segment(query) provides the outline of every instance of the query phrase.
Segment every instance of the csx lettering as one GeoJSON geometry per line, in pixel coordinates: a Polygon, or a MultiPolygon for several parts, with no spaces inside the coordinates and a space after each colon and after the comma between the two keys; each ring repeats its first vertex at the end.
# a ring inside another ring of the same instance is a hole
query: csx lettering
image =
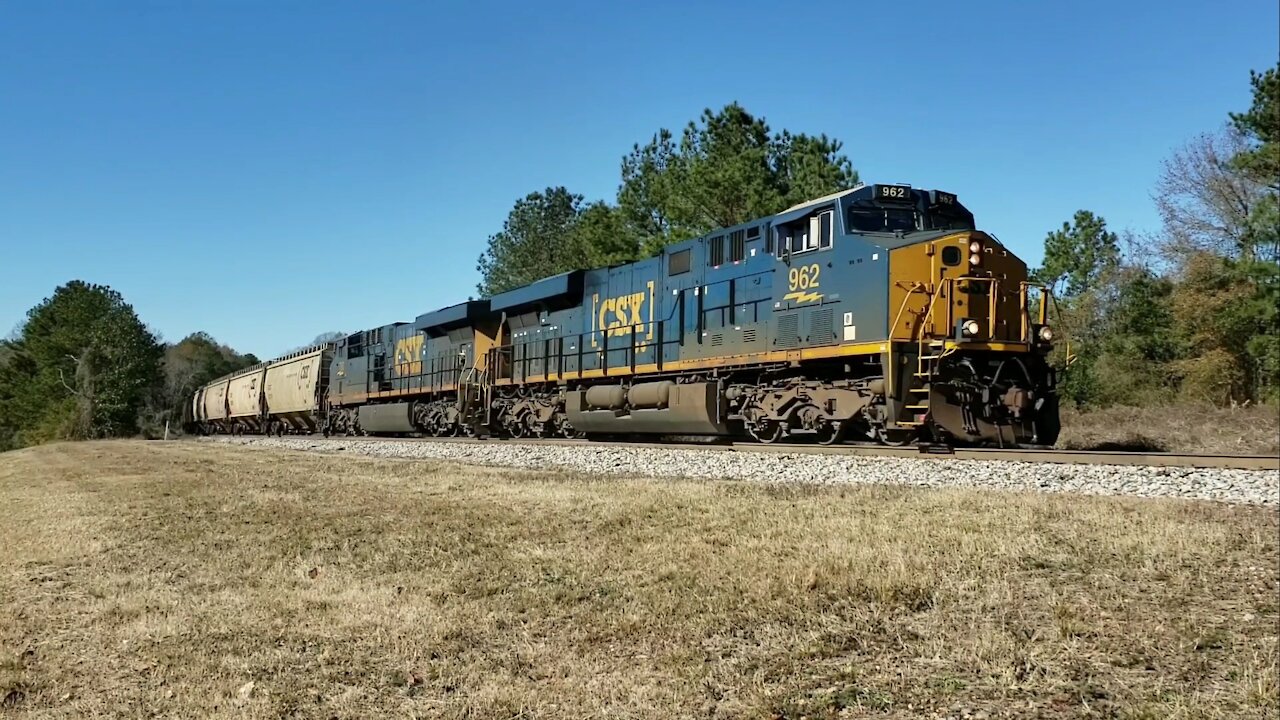
{"type": "Polygon", "coordinates": [[[598,312],[598,328],[607,331],[607,335],[612,336],[624,335],[632,332],[635,327],[643,324],[642,311],[646,297],[646,292],[640,292],[613,298],[608,298],[601,303],[598,312]]]}
{"type": "Polygon", "coordinates": [[[416,335],[399,339],[396,343],[395,350],[395,367],[397,374],[404,376],[418,374],[422,372],[421,354],[424,341],[424,335],[416,335]]]}

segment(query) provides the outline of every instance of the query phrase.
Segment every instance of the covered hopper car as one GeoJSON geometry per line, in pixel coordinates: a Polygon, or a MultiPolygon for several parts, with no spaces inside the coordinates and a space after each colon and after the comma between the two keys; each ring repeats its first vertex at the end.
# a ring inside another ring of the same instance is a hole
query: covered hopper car
{"type": "Polygon", "coordinates": [[[274,369],[298,358],[281,359],[208,385],[192,401],[205,431],[253,430],[374,434],[499,434],[512,436],[747,435],[763,442],[803,436],[825,444],[863,438],[893,444],[923,440],[964,444],[1051,445],[1060,432],[1054,371],[1045,360],[1054,336],[1046,320],[1048,290],[1030,281],[1026,265],[993,236],[977,229],[972,215],[954,194],[902,185],[864,185],[805,203],[779,213],[667,246],[656,256],[614,267],[572,271],[483,299],[459,304],[352,335],[316,352],[329,359],[325,376],[316,372],[306,409],[285,411],[270,392],[274,369]],[[255,420],[242,414],[257,376],[268,386],[255,420]]]}
{"type": "Polygon", "coordinates": [[[209,383],[196,391],[190,406],[189,429],[209,434],[267,433],[271,434],[316,432],[324,428],[327,403],[328,374],[333,352],[332,345],[327,344],[298,351],[272,361],[251,366],[209,383]]]}

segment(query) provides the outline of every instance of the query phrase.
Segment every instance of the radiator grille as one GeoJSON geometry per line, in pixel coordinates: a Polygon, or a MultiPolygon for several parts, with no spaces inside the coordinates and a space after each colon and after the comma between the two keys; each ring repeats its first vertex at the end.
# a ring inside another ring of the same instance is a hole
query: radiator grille
{"type": "Polygon", "coordinates": [[[779,314],[777,322],[778,333],[775,343],[778,347],[787,348],[795,347],[799,344],[798,327],[798,317],[796,313],[779,314]]]}
{"type": "Polygon", "coordinates": [[[719,333],[711,334],[710,341],[710,345],[714,347],[722,346],[723,342],[723,334],[719,333]]]}
{"type": "Polygon", "coordinates": [[[812,311],[810,317],[810,344],[829,344],[834,340],[833,319],[833,311],[830,307],[826,309],[812,311]]]}
{"type": "Polygon", "coordinates": [[[742,338],[744,343],[752,343],[756,341],[757,337],[757,330],[753,328],[744,329],[742,338]]]}

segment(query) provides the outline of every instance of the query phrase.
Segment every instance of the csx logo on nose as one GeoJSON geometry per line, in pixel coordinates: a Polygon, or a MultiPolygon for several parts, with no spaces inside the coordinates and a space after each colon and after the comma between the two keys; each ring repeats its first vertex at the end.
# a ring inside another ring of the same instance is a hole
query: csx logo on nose
{"type": "Polygon", "coordinates": [[[635,326],[643,325],[642,311],[646,297],[646,292],[640,292],[604,300],[601,304],[598,313],[599,327],[607,331],[608,336],[624,335],[632,332],[635,326]]]}

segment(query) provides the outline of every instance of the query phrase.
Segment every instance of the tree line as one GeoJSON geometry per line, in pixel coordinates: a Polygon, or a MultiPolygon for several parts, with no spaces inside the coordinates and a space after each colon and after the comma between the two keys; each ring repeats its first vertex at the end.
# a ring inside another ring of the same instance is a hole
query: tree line
{"type": "Polygon", "coordinates": [[[177,429],[182,417],[182,408],[196,388],[214,378],[259,362],[252,354],[240,354],[203,333],[195,333],[174,344],[164,344],[145,326],[122,296],[111,288],[75,280],[56,289],[52,295],[28,311],[25,322],[13,338],[0,342],[0,450],[62,439],[86,439],[162,433],[167,421],[177,429]]]}
{"type": "MultiPolygon", "coordinates": [[[[56,440],[143,436],[160,437],[167,426],[179,433],[186,406],[197,388],[217,378],[261,362],[252,353],[242,354],[202,332],[195,332],[174,343],[166,343],[144,325],[131,305],[112,288],[76,280],[56,288],[53,294],[28,311],[25,321],[12,338],[0,341],[0,451],[56,440]]],[[[332,332],[320,334],[312,344],[331,341],[343,333],[332,332]]]]}
{"type": "Polygon", "coordinates": [[[1224,406],[1280,400],[1280,67],[1251,73],[1252,103],[1246,111],[1229,113],[1222,128],[1191,140],[1165,160],[1152,196],[1163,225],[1155,233],[1123,237],[1108,229],[1104,218],[1084,209],[1046,237],[1043,266],[1036,271],[1037,279],[1055,287],[1070,349],[1061,343],[1057,362],[1071,365],[1064,377],[1063,395],[1078,406],[1147,405],[1179,401],[1224,406]]]}

